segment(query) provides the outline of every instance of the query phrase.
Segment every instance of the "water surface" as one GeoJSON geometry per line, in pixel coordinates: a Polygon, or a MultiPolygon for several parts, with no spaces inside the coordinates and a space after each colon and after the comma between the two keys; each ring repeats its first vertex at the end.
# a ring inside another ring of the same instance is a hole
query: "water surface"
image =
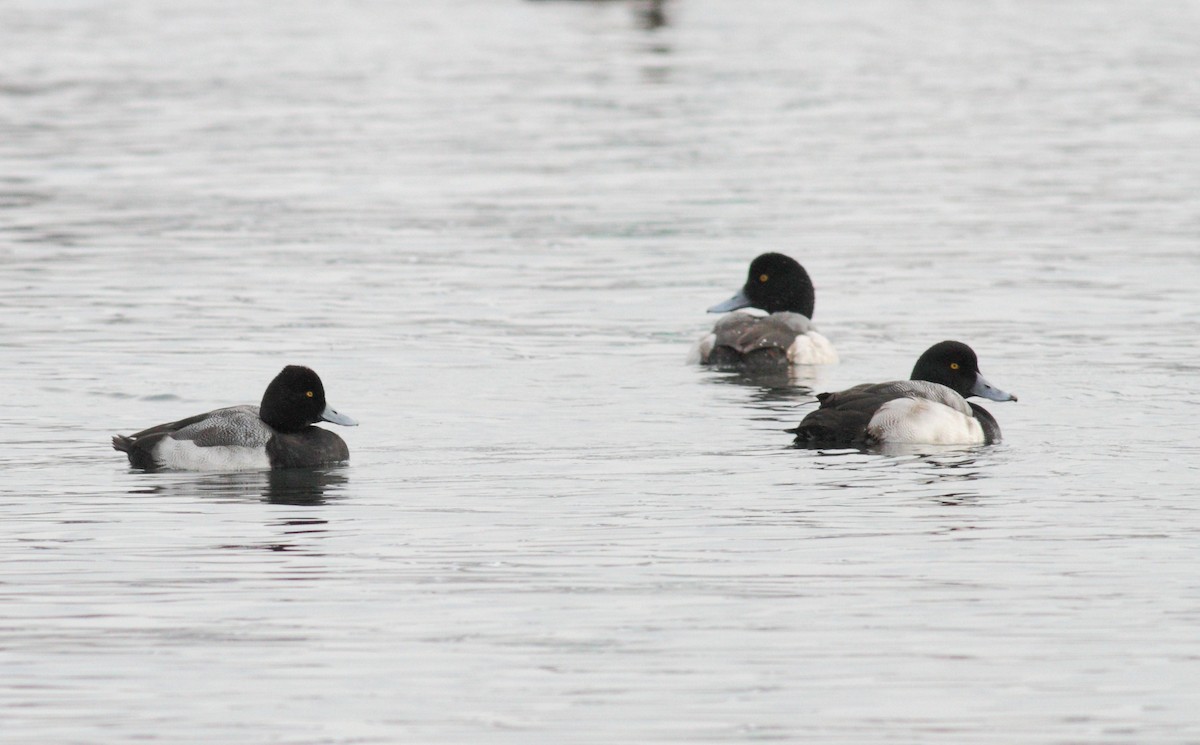
{"type": "Polygon", "coordinates": [[[1196,402],[1200,209],[1200,7],[1195,3],[802,3],[683,0],[665,5],[663,26],[629,2],[263,3],[15,0],[0,8],[0,361],[8,395],[0,414],[0,668],[0,740],[14,742],[847,742],[1143,743],[1200,741],[1194,694],[1200,682],[1196,402]],[[288,362],[317,368],[333,404],[363,422],[347,431],[351,466],[299,474],[142,474],[108,448],[109,435],[260,397],[266,382],[288,362]],[[790,450],[787,434],[823,390],[906,375],[922,349],[946,337],[972,343],[990,380],[1022,400],[992,405],[1006,441],[991,448],[881,453],[790,450]],[[783,250],[806,265],[817,285],[816,321],[844,361],[788,380],[750,379],[685,366],[687,349],[714,321],[702,312],[741,284],[747,262],[762,250],[783,250]]]}

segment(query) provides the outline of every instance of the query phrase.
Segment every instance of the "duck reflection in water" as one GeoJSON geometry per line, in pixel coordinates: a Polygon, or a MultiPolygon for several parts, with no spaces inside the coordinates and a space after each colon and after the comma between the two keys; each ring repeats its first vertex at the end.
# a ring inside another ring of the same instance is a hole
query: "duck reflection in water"
{"type": "Polygon", "coordinates": [[[330,499],[339,499],[349,479],[341,469],[283,469],[267,472],[267,488],[262,494],[263,500],[273,504],[305,506],[323,505],[330,499]]]}
{"type": "Polygon", "coordinates": [[[814,391],[823,385],[829,370],[824,366],[798,365],[781,368],[777,366],[766,369],[745,368],[730,370],[720,370],[707,367],[698,368],[698,372],[703,375],[705,382],[716,385],[740,387],[748,390],[749,398],[743,402],[757,409],[779,415],[780,424],[795,416],[797,406],[812,403],[814,391]]]}
{"type": "Polygon", "coordinates": [[[994,459],[994,452],[950,446],[898,444],[887,444],[870,447],[846,448],[815,451],[817,457],[811,461],[811,466],[832,475],[831,485],[847,489],[889,490],[893,488],[918,495],[923,500],[931,500],[947,506],[963,506],[978,502],[986,496],[976,488],[986,481],[988,466],[994,459]],[[896,480],[898,475],[906,474],[912,478],[896,480]]]}
{"type": "Polygon", "coordinates": [[[197,496],[203,498],[236,501],[261,501],[273,504],[301,506],[317,506],[342,497],[348,478],[343,468],[325,469],[284,469],[254,472],[233,472],[198,475],[181,473],[169,482],[158,481],[151,488],[135,488],[131,493],[177,496],[197,496]]]}
{"type": "Polygon", "coordinates": [[[716,385],[743,388],[747,390],[749,398],[744,402],[757,409],[765,410],[793,416],[797,402],[809,399],[813,393],[813,381],[804,377],[793,376],[786,371],[775,371],[756,373],[741,371],[722,371],[704,370],[705,382],[716,385]]]}

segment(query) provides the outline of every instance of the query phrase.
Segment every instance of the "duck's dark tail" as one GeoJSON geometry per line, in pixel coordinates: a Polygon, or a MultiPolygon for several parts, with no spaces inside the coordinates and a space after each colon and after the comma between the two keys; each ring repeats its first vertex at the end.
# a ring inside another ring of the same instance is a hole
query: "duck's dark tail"
{"type": "Polygon", "coordinates": [[[852,410],[831,408],[827,407],[809,413],[797,427],[787,431],[795,435],[794,445],[798,447],[848,447],[860,445],[866,440],[868,424],[872,413],[852,410]]]}
{"type": "Polygon", "coordinates": [[[714,348],[708,357],[707,364],[716,369],[752,373],[773,372],[788,369],[788,361],[785,350],[775,347],[768,347],[742,352],[728,346],[721,345],[714,348]]]}
{"type": "Polygon", "coordinates": [[[158,466],[151,452],[153,446],[161,437],[140,438],[117,434],[112,437],[112,445],[115,450],[126,453],[132,467],[148,470],[155,470],[158,466]]]}
{"type": "Polygon", "coordinates": [[[796,436],[793,445],[797,447],[826,447],[832,445],[842,444],[841,439],[837,431],[828,427],[809,422],[805,422],[798,426],[784,431],[796,436]]]}

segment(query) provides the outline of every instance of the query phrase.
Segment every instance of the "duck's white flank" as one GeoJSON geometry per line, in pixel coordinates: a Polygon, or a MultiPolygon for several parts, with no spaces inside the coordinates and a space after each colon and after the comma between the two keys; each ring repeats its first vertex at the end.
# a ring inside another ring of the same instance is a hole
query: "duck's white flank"
{"type": "Polygon", "coordinates": [[[200,446],[189,440],[177,440],[168,436],[163,438],[154,446],[153,457],[161,467],[183,470],[202,471],[227,471],[270,470],[271,466],[264,446],[200,446]]]}
{"type": "Polygon", "coordinates": [[[716,337],[716,333],[709,333],[700,338],[689,351],[687,359],[688,364],[701,364],[707,361],[715,345],[716,337]]]}
{"type": "Polygon", "coordinates": [[[830,341],[814,329],[811,329],[797,337],[788,350],[788,359],[791,364],[808,364],[817,365],[836,364],[839,360],[837,353],[830,341]]]}
{"type": "Polygon", "coordinates": [[[903,397],[890,400],[882,405],[871,419],[867,427],[868,437],[877,442],[913,444],[962,445],[984,444],[985,440],[983,429],[978,420],[944,404],[922,398],[903,397]]]}

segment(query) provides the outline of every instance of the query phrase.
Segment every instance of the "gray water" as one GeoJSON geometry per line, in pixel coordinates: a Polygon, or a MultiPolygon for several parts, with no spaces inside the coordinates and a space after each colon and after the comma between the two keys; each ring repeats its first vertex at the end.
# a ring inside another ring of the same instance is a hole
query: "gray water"
{"type": "Polygon", "coordinates": [[[0,741],[19,743],[751,742],[1200,743],[1200,443],[1200,307],[1200,5],[1195,2],[819,2],[674,0],[659,20],[635,2],[10,0],[0,6],[0,465],[0,741]],[[257,398],[284,363],[310,364],[323,376],[330,402],[363,423],[346,430],[352,464],[316,474],[141,474],[108,446],[110,435],[257,398]],[[790,450],[788,434],[822,390],[906,376],[922,349],[946,337],[972,344],[990,381],[1021,396],[1017,404],[989,404],[1006,437],[994,448],[880,452],[790,450]],[[796,256],[816,279],[818,325],[841,351],[841,365],[783,380],[745,378],[686,366],[687,349],[714,321],[703,309],[734,292],[751,257],[768,249],[796,256]]]}

